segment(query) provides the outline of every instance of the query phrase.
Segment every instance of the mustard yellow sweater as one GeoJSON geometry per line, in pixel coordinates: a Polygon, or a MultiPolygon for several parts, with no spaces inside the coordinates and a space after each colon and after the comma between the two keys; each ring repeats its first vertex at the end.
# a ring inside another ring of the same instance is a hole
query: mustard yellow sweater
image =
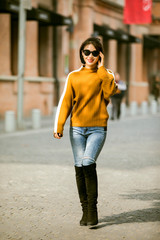
{"type": "Polygon", "coordinates": [[[102,66],[97,70],[93,70],[82,67],[79,69],[70,73],[66,81],[63,93],[60,99],[57,110],[55,120],[54,133],[59,133],[63,134],[64,125],[71,112],[70,126],[74,126],[81,127],[106,126],[107,122],[109,116],[106,107],[109,102],[109,97],[113,95],[117,91],[117,86],[114,80],[114,75],[111,70],[107,70],[102,66]]]}

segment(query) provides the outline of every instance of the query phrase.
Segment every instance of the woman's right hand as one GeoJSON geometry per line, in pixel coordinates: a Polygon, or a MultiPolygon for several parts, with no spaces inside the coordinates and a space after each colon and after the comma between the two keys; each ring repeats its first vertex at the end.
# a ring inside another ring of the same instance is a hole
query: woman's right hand
{"type": "Polygon", "coordinates": [[[63,134],[58,133],[54,133],[54,138],[61,139],[62,135],[63,134]]]}
{"type": "Polygon", "coordinates": [[[99,55],[101,60],[98,61],[98,68],[101,68],[99,67],[104,66],[104,55],[101,51],[99,55]]]}

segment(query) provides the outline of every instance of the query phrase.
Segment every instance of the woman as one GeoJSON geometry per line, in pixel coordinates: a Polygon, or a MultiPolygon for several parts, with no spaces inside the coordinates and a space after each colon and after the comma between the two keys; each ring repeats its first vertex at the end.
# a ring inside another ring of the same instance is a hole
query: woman
{"type": "Polygon", "coordinates": [[[97,204],[98,190],[98,185],[96,167],[96,160],[104,144],[106,136],[108,115],[106,107],[109,102],[109,97],[113,95],[116,91],[118,89],[114,80],[114,75],[111,71],[104,68],[104,59],[102,43],[96,38],[89,38],[83,42],[80,48],[80,59],[83,65],[81,68],[70,73],[65,84],[64,90],[58,106],[55,120],[54,133],[55,138],[60,139],[63,135],[63,129],[67,118],[71,112],[70,127],[70,139],[74,157],[75,165],[76,179],[78,191],[83,213],[80,223],[81,226],[92,225],[98,224],[97,204]]]}

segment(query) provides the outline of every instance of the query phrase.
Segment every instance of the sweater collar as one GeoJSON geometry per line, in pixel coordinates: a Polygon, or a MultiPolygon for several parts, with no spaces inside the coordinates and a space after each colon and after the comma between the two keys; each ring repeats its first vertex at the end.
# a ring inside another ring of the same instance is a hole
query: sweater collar
{"type": "Polygon", "coordinates": [[[98,69],[97,68],[95,69],[91,69],[87,68],[84,66],[82,66],[82,70],[89,73],[96,72],[97,72],[98,69]]]}

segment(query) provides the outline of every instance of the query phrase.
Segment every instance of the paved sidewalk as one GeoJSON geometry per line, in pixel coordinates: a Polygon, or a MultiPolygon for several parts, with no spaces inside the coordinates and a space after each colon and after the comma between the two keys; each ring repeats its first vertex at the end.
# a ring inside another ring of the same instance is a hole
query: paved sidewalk
{"type": "Polygon", "coordinates": [[[68,135],[69,125],[67,124],[65,128],[64,136],[60,141],[52,138],[52,125],[50,120],[42,129],[34,130],[18,131],[14,133],[6,134],[1,132],[0,139],[0,240],[5,240],[9,239],[14,240],[71,240],[160,240],[160,123],[160,113],[156,115],[126,118],[119,121],[109,121],[108,133],[106,142],[102,152],[98,160],[97,167],[99,183],[99,196],[98,201],[99,219],[99,223],[95,228],[85,227],[80,227],[79,222],[81,215],[81,209],[78,197],[75,180],[72,154],[68,135]]]}

